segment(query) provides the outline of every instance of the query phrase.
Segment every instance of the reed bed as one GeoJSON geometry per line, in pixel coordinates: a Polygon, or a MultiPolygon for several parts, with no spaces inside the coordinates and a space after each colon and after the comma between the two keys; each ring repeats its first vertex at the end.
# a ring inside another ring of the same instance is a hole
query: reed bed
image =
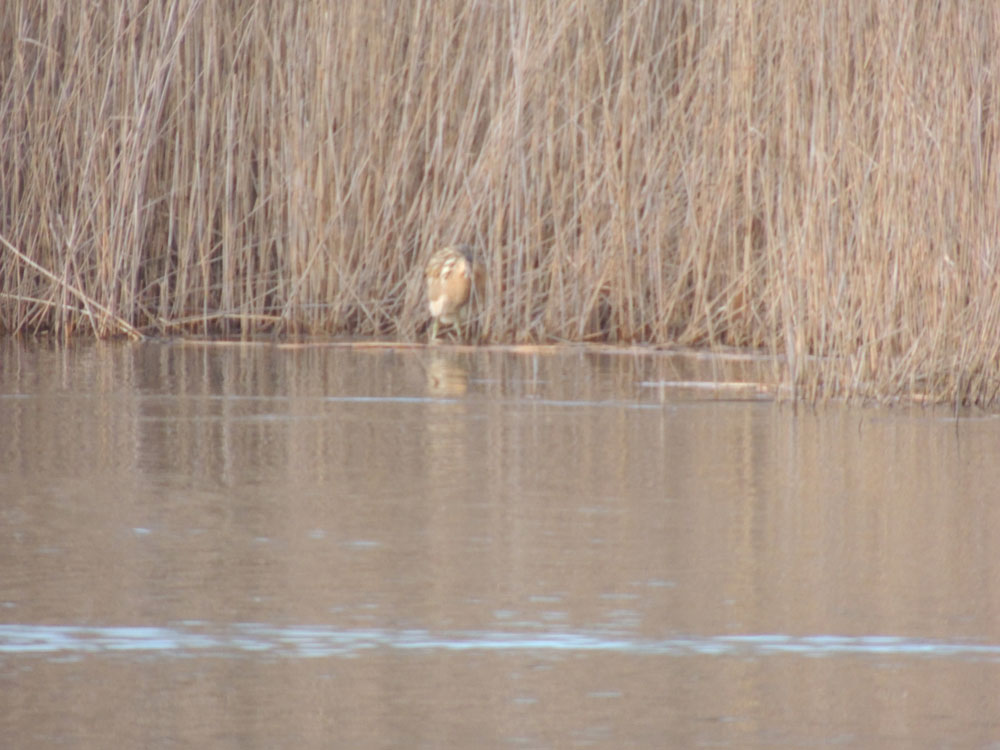
{"type": "Polygon", "coordinates": [[[91,3],[9,0],[0,9],[0,329],[8,333],[255,336],[262,333],[382,336],[411,342],[425,335],[422,265],[441,243],[460,241],[475,244],[490,276],[477,331],[482,342],[600,341],[749,349],[773,354],[783,363],[775,375],[800,398],[904,398],[995,406],[1000,400],[1000,299],[998,295],[1000,6],[993,3],[816,3],[803,0],[642,1],[304,0],[292,4],[239,0],[91,3]]]}

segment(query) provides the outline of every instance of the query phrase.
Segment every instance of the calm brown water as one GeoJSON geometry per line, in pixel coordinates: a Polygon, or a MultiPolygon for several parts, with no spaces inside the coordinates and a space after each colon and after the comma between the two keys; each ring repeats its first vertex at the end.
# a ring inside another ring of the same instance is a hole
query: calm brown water
{"type": "Polygon", "coordinates": [[[15,748],[328,748],[1000,747],[1000,419],[928,410],[797,409],[753,399],[751,389],[728,389],[724,401],[706,389],[669,385],[701,379],[753,380],[760,365],[567,349],[557,353],[162,343],[56,346],[6,341],[0,352],[0,738],[15,748]]]}

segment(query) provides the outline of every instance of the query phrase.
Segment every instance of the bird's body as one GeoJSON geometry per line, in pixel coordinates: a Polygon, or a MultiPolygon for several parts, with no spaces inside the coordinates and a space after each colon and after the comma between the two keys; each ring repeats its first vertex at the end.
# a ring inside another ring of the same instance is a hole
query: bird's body
{"type": "Polygon", "coordinates": [[[474,258],[471,247],[467,245],[457,245],[443,248],[434,253],[429,260],[425,272],[429,311],[433,319],[431,337],[431,341],[436,340],[439,323],[458,326],[466,316],[471,300],[481,300],[484,292],[485,276],[483,268],[474,258]]]}

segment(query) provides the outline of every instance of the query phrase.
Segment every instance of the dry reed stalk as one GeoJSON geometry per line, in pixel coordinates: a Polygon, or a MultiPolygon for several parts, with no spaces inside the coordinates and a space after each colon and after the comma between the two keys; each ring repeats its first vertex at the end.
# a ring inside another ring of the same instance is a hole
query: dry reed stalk
{"type": "MultiPolygon", "coordinates": [[[[95,331],[99,331],[100,327],[93,321],[94,316],[91,307],[110,319],[114,325],[119,328],[120,332],[135,340],[140,340],[144,338],[142,334],[126,321],[115,315],[111,310],[94,300],[71,284],[60,278],[37,263],[20,251],[2,236],[0,236],[0,242],[8,251],[25,264],[71,293],[84,305],[81,312],[89,318],[95,331]]],[[[44,307],[52,306],[57,303],[41,300],[35,301],[44,307]]],[[[31,298],[16,296],[16,301],[25,301],[31,298]]]]}
{"type": "Polygon", "coordinates": [[[251,335],[267,331],[420,338],[427,323],[420,272],[433,249],[452,242],[474,242],[485,259],[489,283],[480,324],[484,340],[493,342],[598,341],[748,348],[784,358],[775,372],[798,397],[901,398],[994,404],[1000,387],[998,260],[1000,185],[995,178],[1000,121],[992,79],[1000,64],[1000,10],[991,4],[857,4],[848,0],[736,2],[556,0],[550,3],[350,0],[276,5],[255,0],[172,0],[91,5],[13,0],[0,5],[0,232],[18,252],[0,251],[0,330],[70,335],[84,327],[100,337],[126,330],[251,335]]]}

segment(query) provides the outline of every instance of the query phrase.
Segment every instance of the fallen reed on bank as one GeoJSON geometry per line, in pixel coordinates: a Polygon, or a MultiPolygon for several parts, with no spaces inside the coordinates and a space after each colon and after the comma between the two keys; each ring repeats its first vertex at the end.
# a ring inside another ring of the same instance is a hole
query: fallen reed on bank
{"type": "Polygon", "coordinates": [[[0,13],[0,331],[60,335],[313,333],[414,339],[426,335],[422,269],[431,252],[448,242],[475,244],[489,274],[478,335],[491,342],[610,341],[756,349],[782,358],[782,378],[801,397],[849,396],[995,404],[1000,386],[997,167],[1000,10],[992,4],[741,2],[555,0],[548,3],[446,0],[268,3],[257,0],[175,0],[90,4],[10,0],[0,13]]]}

